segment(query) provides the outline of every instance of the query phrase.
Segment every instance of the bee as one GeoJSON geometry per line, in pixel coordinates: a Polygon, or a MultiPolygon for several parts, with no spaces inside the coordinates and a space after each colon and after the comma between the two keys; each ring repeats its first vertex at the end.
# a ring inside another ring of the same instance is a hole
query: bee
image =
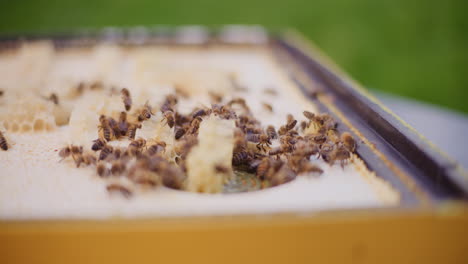
{"type": "Polygon", "coordinates": [[[233,153],[232,164],[232,165],[237,166],[241,165],[246,164],[251,161],[251,156],[248,151],[242,150],[233,153]]]}
{"type": "Polygon", "coordinates": [[[88,154],[90,153],[82,155],[83,161],[86,165],[95,165],[96,163],[96,157],[92,154],[88,154]]]}
{"type": "Polygon", "coordinates": [[[267,110],[270,112],[273,112],[273,106],[269,104],[264,102],[263,104],[262,102],[262,106],[267,110]]]}
{"type": "Polygon", "coordinates": [[[257,167],[256,174],[257,177],[262,180],[265,179],[268,172],[270,168],[270,159],[268,158],[263,158],[260,162],[257,167]]]}
{"type": "Polygon", "coordinates": [[[159,144],[154,144],[150,146],[146,151],[146,155],[151,156],[164,151],[165,150],[164,147],[159,144]]]}
{"type": "Polygon", "coordinates": [[[91,148],[93,151],[97,151],[102,149],[106,144],[106,141],[102,139],[98,138],[99,139],[94,140],[91,148]]]}
{"type": "Polygon", "coordinates": [[[210,90],[209,95],[211,99],[214,103],[221,103],[223,99],[222,95],[219,94],[212,91],[211,92],[210,90]]]}
{"type": "Polygon", "coordinates": [[[301,163],[297,172],[298,174],[307,173],[316,173],[320,176],[323,172],[323,170],[319,167],[306,160],[302,160],[304,161],[301,163]]]}
{"type": "Polygon", "coordinates": [[[335,161],[340,161],[340,164],[343,169],[344,167],[344,166],[349,158],[350,158],[350,154],[349,150],[344,147],[339,147],[335,149],[328,158],[328,160],[327,162],[331,164],[329,165],[333,165],[335,161]]]}
{"type": "Polygon", "coordinates": [[[76,93],[77,97],[78,96],[82,95],[85,89],[86,85],[84,82],[79,82],[75,89],[76,93]]]}
{"type": "Polygon", "coordinates": [[[112,130],[112,134],[115,138],[119,139],[122,133],[119,127],[119,122],[117,122],[114,118],[110,117],[108,117],[108,120],[109,126],[112,130]]]}
{"type": "Polygon", "coordinates": [[[110,193],[118,193],[122,195],[126,198],[130,198],[132,195],[132,193],[130,189],[124,186],[119,184],[114,183],[106,186],[107,191],[110,193]]]}
{"type": "Polygon", "coordinates": [[[190,123],[191,119],[191,118],[188,117],[190,116],[186,116],[181,114],[177,112],[175,112],[175,123],[176,125],[181,127],[185,125],[186,124],[190,123]]]}
{"type": "Polygon", "coordinates": [[[294,116],[291,114],[287,114],[286,118],[287,120],[286,124],[287,123],[291,123],[294,119],[294,116]]]}
{"type": "Polygon", "coordinates": [[[143,107],[143,108],[140,112],[138,116],[138,121],[141,122],[150,119],[153,114],[151,106],[150,106],[147,101],[143,107]]]}
{"type": "Polygon", "coordinates": [[[136,130],[141,128],[142,127],[141,124],[133,124],[128,127],[128,138],[130,139],[134,139],[136,134],[136,130]]]}
{"type": "Polygon", "coordinates": [[[185,177],[182,170],[181,169],[174,166],[172,166],[167,169],[166,169],[162,175],[162,181],[163,185],[169,188],[175,189],[179,190],[183,188],[183,185],[185,177]]]}
{"type": "Polygon", "coordinates": [[[214,169],[216,173],[227,174],[231,171],[230,170],[229,168],[225,166],[220,164],[216,164],[214,168],[214,169]]]}
{"type": "Polygon", "coordinates": [[[91,83],[89,87],[92,90],[99,90],[103,88],[104,86],[102,82],[100,81],[95,81],[91,83]]]}
{"type": "Polygon", "coordinates": [[[307,111],[303,111],[303,115],[309,120],[311,121],[315,119],[315,114],[311,112],[307,111]]]}
{"type": "Polygon", "coordinates": [[[276,139],[278,136],[274,127],[275,126],[269,125],[266,130],[266,133],[271,141],[271,139],[276,139]]]}
{"type": "Polygon", "coordinates": [[[124,157],[124,153],[126,152],[121,149],[123,148],[114,148],[113,153],[112,152],[114,159],[119,159],[123,157],[124,157]]]}
{"type": "Polygon", "coordinates": [[[271,176],[270,182],[272,186],[277,186],[291,181],[295,179],[296,178],[296,174],[291,169],[286,166],[282,166],[278,171],[271,176]]]}
{"type": "Polygon", "coordinates": [[[227,105],[230,106],[234,105],[235,104],[239,105],[245,110],[248,112],[250,112],[250,109],[247,104],[245,100],[245,99],[238,97],[239,98],[235,98],[229,101],[227,105]]]}
{"type": "Polygon", "coordinates": [[[128,111],[131,109],[132,103],[132,99],[129,90],[127,88],[123,88],[121,91],[121,94],[122,100],[124,104],[125,110],[128,111]]]}
{"type": "Polygon", "coordinates": [[[81,146],[71,145],[70,150],[71,154],[74,155],[78,155],[83,153],[83,146],[81,146]]]}
{"type": "Polygon", "coordinates": [[[142,138],[137,138],[139,139],[134,140],[129,144],[129,148],[135,148],[139,149],[144,147],[146,144],[146,140],[142,138]]]}
{"type": "Polygon", "coordinates": [[[256,140],[256,142],[258,142],[256,146],[258,150],[261,150],[266,151],[264,146],[268,147],[271,145],[271,141],[267,134],[259,134],[261,135],[256,134],[251,134],[247,135],[247,141],[253,141],[248,139],[250,138],[248,137],[255,138],[256,140]]]}
{"type": "Polygon", "coordinates": [[[301,130],[304,131],[307,127],[308,125],[306,121],[301,121],[300,126],[301,130]]]}
{"type": "Polygon", "coordinates": [[[182,127],[176,127],[175,130],[175,139],[177,140],[181,138],[186,132],[186,130],[182,127]]]}
{"type": "Polygon", "coordinates": [[[183,86],[179,84],[175,84],[174,87],[176,95],[178,95],[182,97],[183,98],[188,98],[190,95],[189,94],[183,86]]]}
{"type": "Polygon", "coordinates": [[[306,136],[306,140],[307,139],[316,144],[317,144],[321,145],[327,141],[327,136],[322,134],[310,134],[306,136]]]}
{"type": "Polygon", "coordinates": [[[58,94],[52,93],[47,99],[52,102],[56,105],[60,104],[59,103],[59,99],[57,95],[58,94]]]}
{"type": "Polygon", "coordinates": [[[5,151],[7,151],[9,148],[8,143],[5,137],[1,131],[0,132],[0,148],[5,151]]]}
{"type": "Polygon", "coordinates": [[[111,170],[112,175],[120,175],[125,172],[126,166],[124,162],[120,160],[115,160],[114,162],[113,160],[111,167],[110,172],[111,170]]]}
{"type": "Polygon", "coordinates": [[[125,136],[126,135],[128,131],[127,114],[125,111],[122,111],[119,116],[118,128],[121,136],[125,136]]]}
{"type": "Polygon", "coordinates": [[[84,160],[83,155],[79,154],[78,155],[74,155],[73,158],[77,168],[79,168],[81,164],[82,162],[83,164],[84,160]]]}
{"type": "Polygon", "coordinates": [[[99,160],[105,160],[109,155],[113,153],[113,147],[109,145],[107,145],[102,148],[99,156],[99,160]]]}
{"type": "Polygon", "coordinates": [[[174,127],[175,123],[175,116],[173,111],[168,110],[168,111],[163,112],[164,119],[166,120],[166,124],[171,128],[174,127]]]}
{"type": "Polygon", "coordinates": [[[264,89],[264,93],[267,94],[274,96],[278,95],[277,94],[277,91],[274,89],[270,87],[271,88],[266,88],[264,89]]]}
{"type": "Polygon", "coordinates": [[[208,110],[204,109],[200,109],[198,110],[193,113],[192,118],[195,118],[205,116],[211,114],[211,110],[209,108],[208,110]]]}
{"type": "MultiPolygon", "coordinates": [[[[62,160],[70,156],[71,154],[71,150],[70,146],[67,146],[65,147],[60,150],[58,154],[62,159],[62,160]]],[[[3,147],[2,148],[3,150],[3,147]]]]}
{"type": "Polygon", "coordinates": [[[110,171],[107,167],[105,163],[100,161],[97,165],[96,167],[96,171],[99,177],[105,177],[109,176],[110,172],[110,171]]]}
{"type": "Polygon", "coordinates": [[[332,154],[335,148],[335,145],[327,142],[321,145],[318,154],[319,152],[319,157],[323,157],[321,158],[328,163],[330,160],[332,156],[332,154]]]}
{"type": "Polygon", "coordinates": [[[238,80],[237,74],[233,73],[229,73],[231,74],[228,74],[228,79],[231,84],[231,85],[235,91],[243,92],[248,90],[247,87],[241,85],[238,80]]]}
{"type": "Polygon", "coordinates": [[[293,120],[289,122],[285,125],[280,127],[279,131],[278,132],[279,135],[284,135],[289,131],[293,129],[296,125],[297,124],[297,120],[293,120]]]}
{"type": "Polygon", "coordinates": [[[292,137],[287,135],[280,137],[281,148],[282,148],[284,152],[292,152],[294,149],[294,145],[296,144],[296,140],[292,137]]]}
{"type": "Polygon", "coordinates": [[[341,138],[340,136],[341,141],[346,149],[350,152],[354,152],[356,148],[356,142],[349,132],[344,132],[343,134],[342,132],[341,138]]]}
{"type": "Polygon", "coordinates": [[[285,152],[283,148],[281,146],[279,147],[273,148],[273,149],[269,151],[269,155],[272,156],[277,156],[277,157],[285,152]]]}
{"type": "Polygon", "coordinates": [[[99,131],[102,131],[103,136],[106,141],[110,141],[111,140],[114,133],[109,123],[109,121],[106,116],[102,115],[99,118],[100,125],[99,126],[99,131]]]}
{"type": "Polygon", "coordinates": [[[202,121],[203,120],[199,117],[195,118],[191,121],[191,122],[190,126],[189,131],[190,134],[194,134],[197,133],[200,126],[200,124],[202,121]]]}

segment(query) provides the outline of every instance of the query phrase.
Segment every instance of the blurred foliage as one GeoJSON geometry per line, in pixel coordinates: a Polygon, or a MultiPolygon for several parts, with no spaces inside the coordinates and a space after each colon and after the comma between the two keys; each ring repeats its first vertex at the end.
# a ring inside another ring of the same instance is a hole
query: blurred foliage
{"type": "Polygon", "coordinates": [[[256,1],[248,0],[227,1],[213,0],[191,1],[172,0],[167,1],[135,0],[131,1],[115,0],[77,0],[73,1],[19,0],[11,1],[1,0],[0,19],[0,34],[16,34],[26,32],[53,32],[81,28],[93,28],[111,25],[120,26],[171,24],[177,25],[184,24],[218,25],[223,24],[261,24],[272,28],[295,27],[312,40],[340,65],[365,86],[446,106],[463,111],[468,112],[468,64],[468,24],[465,15],[467,5],[466,1],[404,0],[377,1],[373,0],[319,0],[256,1]]]}

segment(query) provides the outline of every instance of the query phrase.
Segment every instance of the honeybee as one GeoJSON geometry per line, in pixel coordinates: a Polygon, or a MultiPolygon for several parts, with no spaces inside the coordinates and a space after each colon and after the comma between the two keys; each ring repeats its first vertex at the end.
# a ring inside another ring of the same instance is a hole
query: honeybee
{"type": "Polygon", "coordinates": [[[99,118],[100,125],[99,126],[99,131],[102,131],[103,136],[106,141],[111,141],[113,134],[114,134],[112,129],[106,116],[102,115],[99,118]]]}
{"type": "Polygon", "coordinates": [[[304,160],[301,163],[297,172],[298,174],[305,173],[315,173],[319,174],[319,175],[323,173],[323,170],[319,167],[306,160],[304,160]]]}
{"type": "Polygon", "coordinates": [[[83,159],[83,162],[87,165],[92,165],[96,164],[96,157],[92,154],[86,153],[88,154],[84,154],[82,155],[83,159]]]}
{"type": "Polygon", "coordinates": [[[175,139],[177,140],[181,138],[186,132],[186,131],[187,130],[182,127],[176,127],[175,130],[175,139]]]}
{"type": "Polygon", "coordinates": [[[166,120],[166,124],[171,128],[174,127],[175,123],[175,116],[173,111],[168,110],[168,111],[163,112],[164,119],[166,120]]]}
{"type": "Polygon", "coordinates": [[[119,116],[119,120],[118,127],[121,136],[125,136],[126,135],[128,131],[127,114],[126,112],[122,111],[119,116]]]}
{"type": "Polygon", "coordinates": [[[146,140],[142,138],[137,138],[139,139],[134,140],[130,143],[128,147],[131,148],[141,149],[142,148],[146,145],[146,140]]]}
{"type": "Polygon", "coordinates": [[[0,132],[0,148],[5,151],[7,151],[9,148],[8,143],[5,137],[1,131],[0,132]]]}
{"type": "Polygon", "coordinates": [[[146,151],[146,155],[151,156],[164,151],[166,149],[160,144],[154,144],[150,146],[146,151]]]}
{"type": "Polygon", "coordinates": [[[123,88],[121,91],[121,95],[124,105],[126,111],[129,111],[131,109],[132,103],[132,99],[129,90],[127,88],[123,88]]]}
{"type": "Polygon", "coordinates": [[[212,91],[211,92],[210,90],[209,95],[211,99],[214,103],[221,103],[223,98],[222,95],[219,94],[212,91]]]}
{"type": "Polygon", "coordinates": [[[241,150],[233,153],[232,164],[232,165],[237,166],[241,165],[246,164],[251,161],[251,155],[245,150],[241,150]]]}
{"type": "Polygon", "coordinates": [[[297,120],[293,120],[289,122],[285,125],[280,127],[280,128],[278,132],[279,135],[284,135],[289,131],[293,129],[296,125],[297,124],[297,120]]]}
{"type": "Polygon", "coordinates": [[[310,135],[306,135],[305,138],[316,144],[318,144],[320,145],[326,142],[327,140],[327,136],[322,134],[308,134],[310,135]]]}
{"type": "Polygon", "coordinates": [[[71,150],[70,146],[67,146],[63,148],[59,151],[58,155],[63,159],[64,159],[70,156],[71,152],[71,150]]]}
{"type": "Polygon", "coordinates": [[[270,150],[269,153],[270,156],[277,156],[277,158],[280,157],[278,156],[284,153],[284,149],[280,146],[270,150]]]}
{"type": "Polygon", "coordinates": [[[248,134],[246,137],[247,140],[253,142],[258,142],[256,146],[258,150],[261,150],[266,151],[264,146],[268,147],[271,145],[271,141],[267,134],[248,134]]]}
{"type": "Polygon", "coordinates": [[[102,139],[99,138],[95,140],[94,139],[93,144],[91,148],[93,151],[97,151],[102,149],[106,144],[106,141],[102,139]]]}
{"type": "Polygon", "coordinates": [[[328,158],[327,162],[331,164],[329,165],[333,165],[335,161],[340,161],[340,164],[343,169],[344,167],[344,166],[349,158],[350,158],[350,154],[349,150],[342,146],[337,148],[326,158],[328,158]]]}
{"type": "Polygon", "coordinates": [[[267,103],[263,102],[262,105],[264,108],[270,112],[273,112],[273,106],[267,103]]]}
{"type": "Polygon", "coordinates": [[[354,152],[356,148],[356,142],[352,136],[349,132],[344,132],[343,134],[342,132],[341,138],[340,136],[341,141],[346,149],[350,152],[354,152]]]}
{"type": "Polygon", "coordinates": [[[99,177],[105,177],[109,176],[110,172],[110,171],[107,167],[105,163],[100,161],[97,165],[96,167],[96,171],[99,177]]]}
{"type": "Polygon", "coordinates": [[[277,95],[277,91],[274,89],[270,87],[269,88],[265,88],[264,91],[265,94],[269,94],[270,95],[275,96],[277,95]]]}
{"type": "Polygon", "coordinates": [[[99,157],[99,160],[105,160],[109,155],[113,153],[113,147],[109,145],[105,145],[101,150],[99,157]]]}
{"type": "Polygon", "coordinates": [[[228,174],[230,172],[229,168],[225,166],[220,164],[216,164],[214,168],[215,172],[223,174],[228,174]]]}
{"type": "Polygon", "coordinates": [[[200,109],[196,111],[192,114],[192,118],[195,118],[205,116],[211,114],[211,109],[200,109]]]}
{"type": "Polygon", "coordinates": [[[116,175],[114,176],[120,175],[125,172],[126,166],[124,162],[120,160],[115,160],[114,162],[113,160],[111,167],[110,172],[111,170],[112,175],[116,175]]]}
{"type": "Polygon", "coordinates": [[[136,134],[136,130],[141,128],[143,126],[140,124],[131,124],[130,126],[129,124],[128,131],[128,138],[130,139],[134,139],[136,134]]]}
{"type": "Polygon", "coordinates": [[[109,193],[118,193],[122,195],[126,198],[130,198],[132,195],[132,193],[130,189],[122,185],[114,183],[115,184],[108,184],[106,188],[109,193]]]}
{"type": "Polygon", "coordinates": [[[231,84],[232,88],[236,91],[243,92],[248,90],[247,87],[244,86],[240,84],[238,80],[237,75],[236,73],[232,73],[228,74],[228,79],[231,84]]]}
{"type": "Polygon", "coordinates": [[[277,186],[291,181],[295,179],[296,178],[296,174],[287,166],[282,166],[279,170],[270,177],[270,182],[272,186],[277,186]]]}
{"type": "Polygon", "coordinates": [[[189,131],[190,134],[194,134],[197,133],[200,126],[200,124],[202,121],[203,120],[199,117],[195,118],[191,121],[191,122],[190,126],[189,131]]]}
{"type": "Polygon", "coordinates": [[[176,189],[182,189],[185,177],[183,171],[179,168],[175,166],[168,164],[162,171],[161,173],[162,177],[162,181],[163,185],[169,188],[176,189]]]}
{"type": "Polygon", "coordinates": [[[57,95],[58,94],[52,93],[47,99],[54,103],[56,105],[60,104],[59,103],[59,99],[57,95]]]}
{"type": "Polygon", "coordinates": [[[265,179],[268,172],[270,168],[270,159],[268,158],[263,158],[260,162],[257,167],[256,174],[257,177],[262,180],[265,179]]]}
{"type": "Polygon", "coordinates": [[[250,109],[247,104],[245,100],[245,99],[239,97],[237,98],[233,98],[233,99],[229,101],[227,105],[230,106],[234,105],[235,104],[239,105],[245,110],[248,112],[250,112],[250,109]]]}
{"type": "Polygon", "coordinates": [[[275,126],[269,125],[266,130],[266,133],[270,139],[270,140],[272,139],[276,139],[278,136],[274,127],[275,126]]]}
{"type": "Polygon", "coordinates": [[[153,114],[151,106],[146,102],[139,114],[138,117],[138,121],[141,122],[150,119],[153,114]]]}
{"type": "Polygon", "coordinates": [[[303,115],[309,120],[311,121],[315,119],[315,114],[311,112],[307,111],[303,111],[303,115]]]}

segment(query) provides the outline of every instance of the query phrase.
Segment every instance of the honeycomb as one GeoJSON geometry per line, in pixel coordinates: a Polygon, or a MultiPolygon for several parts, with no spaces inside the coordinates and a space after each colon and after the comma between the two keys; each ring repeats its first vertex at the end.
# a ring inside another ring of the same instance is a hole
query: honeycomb
{"type": "Polygon", "coordinates": [[[202,122],[199,131],[199,144],[192,149],[189,153],[187,159],[188,178],[187,179],[187,190],[193,192],[218,193],[222,191],[224,184],[229,177],[224,173],[220,173],[215,170],[215,166],[223,166],[232,172],[232,160],[234,144],[234,131],[235,125],[233,120],[222,120],[217,117],[211,116],[202,122]]]}
{"type": "Polygon", "coordinates": [[[14,103],[8,104],[0,109],[0,119],[5,130],[12,132],[24,133],[27,132],[34,132],[51,131],[55,129],[56,127],[55,119],[53,113],[53,105],[46,101],[39,99],[41,98],[28,97],[15,100],[8,100],[10,101],[14,101],[14,103]]]}

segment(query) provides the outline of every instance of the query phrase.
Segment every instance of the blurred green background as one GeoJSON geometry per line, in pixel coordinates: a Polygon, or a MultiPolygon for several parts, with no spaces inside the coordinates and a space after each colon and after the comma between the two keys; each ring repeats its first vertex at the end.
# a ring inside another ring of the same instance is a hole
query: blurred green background
{"type": "Polygon", "coordinates": [[[93,28],[111,25],[122,26],[168,24],[198,24],[215,26],[222,24],[260,24],[272,28],[295,27],[316,43],[334,60],[356,79],[368,87],[433,103],[468,113],[468,61],[468,40],[466,12],[468,5],[464,0],[443,1],[427,0],[394,0],[386,1],[364,0],[327,0],[314,1],[310,0],[258,1],[247,0],[227,1],[216,0],[188,1],[175,0],[167,1],[136,0],[132,1],[114,0],[77,0],[73,1],[17,0],[13,1],[1,0],[0,17],[0,34],[15,34],[29,32],[54,32],[80,28],[93,28]]]}

